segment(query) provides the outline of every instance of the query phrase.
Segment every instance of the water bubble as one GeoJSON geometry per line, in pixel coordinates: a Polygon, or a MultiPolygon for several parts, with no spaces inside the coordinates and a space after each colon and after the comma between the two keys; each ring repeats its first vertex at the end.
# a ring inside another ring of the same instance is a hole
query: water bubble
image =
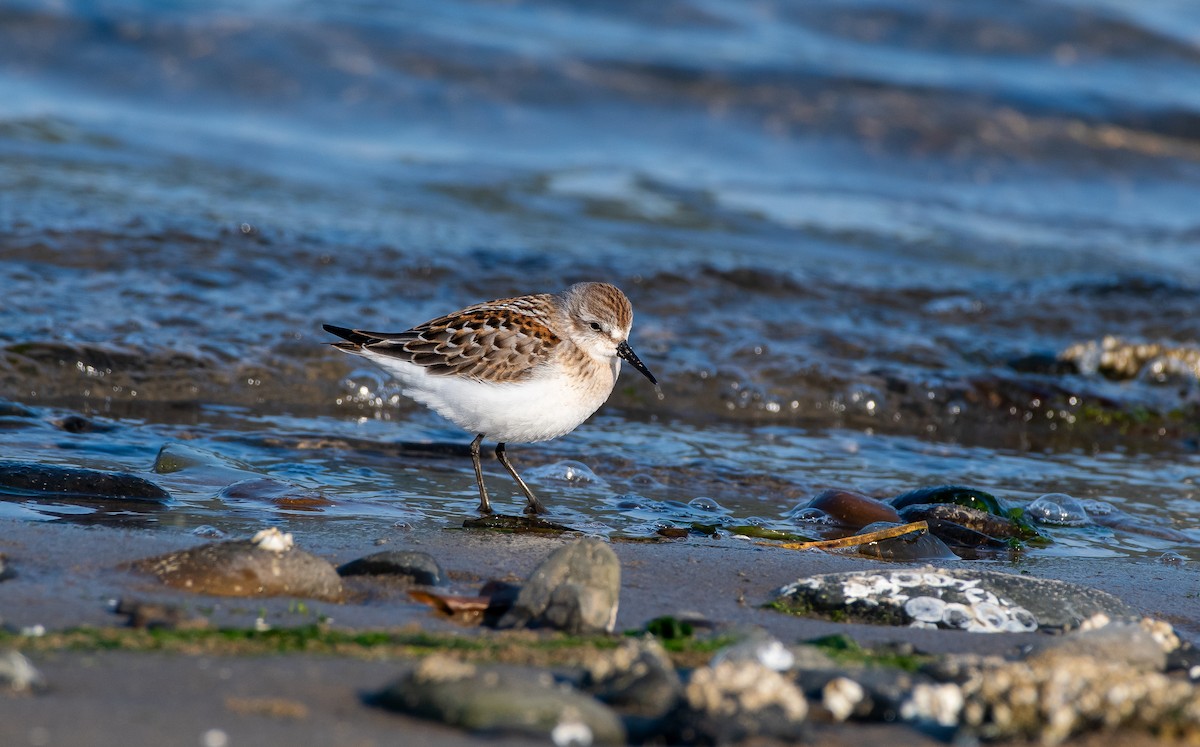
{"type": "Polygon", "coordinates": [[[224,538],[227,534],[216,527],[209,525],[201,525],[194,528],[191,532],[194,535],[205,538],[216,539],[224,538]]]}
{"type": "Polygon", "coordinates": [[[723,509],[716,501],[708,497],[700,496],[689,501],[688,505],[693,508],[708,512],[718,512],[723,509]]]}
{"type": "Polygon", "coordinates": [[[640,495],[631,493],[621,495],[617,497],[616,507],[620,510],[633,510],[645,508],[647,504],[647,499],[640,495]]]}
{"type": "Polygon", "coordinates": [[[645,473],[638,473],[629,478],[629,484],[641,487],[663,487],[662,483],[653,476],[645,473]]]}
{"type": "Polygon", "coordinates": [[[1158,558],[1158,562],[1170,566],[1181,567],[1187,563],[1187,558],[1179,553],[1174,551],[1166,551],[1158,558]]]}
{"type": "Polygon", "coordinates": [[[536,467],[525,470],[526,476],[541,480],[552,480],[574,484],[594,483],[603,485],[604,481],[595,474],[586,464],[572,460],[564,460],[549,464],[536,467]]]}
{"type": "Polygon", "coordinates": [[[1078,500],[1066,494],[1060,493],[1051,493],[1042,496],[1030,503],[1026,510],[1027,514],[1035,520],[1045,524],[1076,527],[1090,523],[1084,505],[1078,500]]]}
{"type": "Polygon", "coordinates": [[[798,523],[807,523],[831,525],[835,525],[838,523],[834,519],[825,512],[819,509],[811,508],[801,508],[792,513],[792,519],[798,523]]]}
{"type": "Polygon", "coordinates": [[[1081,502],[1085,510],[1089,515],[1098,516],[1107,516],[1115,512],[1115,507],[1110,503],[1098,500],[1086,500],[1081,502]]]}

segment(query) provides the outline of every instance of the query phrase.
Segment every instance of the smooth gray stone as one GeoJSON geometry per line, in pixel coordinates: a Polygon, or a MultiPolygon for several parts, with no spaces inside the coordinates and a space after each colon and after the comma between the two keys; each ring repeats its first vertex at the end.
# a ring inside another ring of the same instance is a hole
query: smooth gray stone
{"type": "Polygon", "coordinates": [[[408,579],[411,583],[425,585],[438,585],[444,582],[445,574],[437,562],[430,554],[418,551],[394,550],[375,553],[346,563],[336,569],[342,577],[365,575],[374,576],[381,575],[402,577],[408,579]]]}
{"type": "Polygon", "coordinates": [[[620,563],[612,549],[603,541],[592,538],[583,538],[554,551],[537,567],[521,590],[514,605],[498,622],[498,628],[549,627],[575,634],[588,634],[612,632],[616,619],[620,586],[620,563]]]}
{"type": "Polygon", "coordinates": [[[1035,644],[1027,655],[1026,659],[1050,661],[1059,656],[1084,656],[1111,663],[1117,663],[1134,670],[1149,672],[1165,671],[1169,655],[1151,633],[1136,623],[1114,622],[1099,628],[1053,637],[1035,644]]]}
{"type": "Polygon", "coordinates": [[[136,561],[132,565],[133,569],[153,574],[170,586],[194,592],[226,596],[289,596],[338,601],[342,595],[341,580],[333,566],[328,561],[295,548],[280,552],[261,548],[250,540],[234,540],[206,544],[194,548],[136,561]]]}
{"type": "Polygon", "coordinates": [[[478,733],[499,735],[516,734],[552,740],[555,744],[625,744],[625,731],[616,713],[596,699],[555,681],[549,673],[531,673],[495,668],[484,669],[443,656],[427,657],[414,671],[403,676],[369,699],[374,704],[390,710],[436,721],[478,733]]]}

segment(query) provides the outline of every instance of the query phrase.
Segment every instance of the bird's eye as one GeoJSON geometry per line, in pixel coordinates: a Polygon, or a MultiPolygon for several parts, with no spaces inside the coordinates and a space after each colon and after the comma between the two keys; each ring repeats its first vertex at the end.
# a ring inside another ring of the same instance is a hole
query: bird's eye
{"type": "Polygon", "coordinates": [[[601,331],[601,325],[597,322],[591,322],[590,325],[591,329],[595,331],[601,331]]]}

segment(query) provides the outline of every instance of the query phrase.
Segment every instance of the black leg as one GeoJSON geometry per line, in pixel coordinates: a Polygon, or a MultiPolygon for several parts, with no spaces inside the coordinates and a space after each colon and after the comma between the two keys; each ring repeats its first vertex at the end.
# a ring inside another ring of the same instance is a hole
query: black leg
{"type": "Polygon", "coordinates": [[[480,446],[485,434],[479,433],[470,445],[470,449],[478,488],[480,496],[480,503],[478,511],[482,514],[489,514],[493,513],[486,487],[484,482],[480,458],[480,446]]]}
{"type": "Polygon", "coordinates": [[[506,455],[504,443],[498,443],[496,450],[496,454],[497,458],[500,462],[512,476],[518,484],[526,496],[528,502],[524,512],[531,514],[546,513],[545,508],[535,496],[530,489],[511,464],[506,455]]]}

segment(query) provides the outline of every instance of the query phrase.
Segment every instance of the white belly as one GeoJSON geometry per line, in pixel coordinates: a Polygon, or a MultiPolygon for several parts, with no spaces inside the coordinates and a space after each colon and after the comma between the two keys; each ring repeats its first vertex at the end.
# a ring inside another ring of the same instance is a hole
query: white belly
{"type": "Polygon", "coordinates": [[[611,393],[620,364],[610,369],[605,365],[601,376],[594,378],[590,386],[549,369],[544,375],[520,383],[485,383],[457,377],[431,375],[422,367],[393,358],[366,352],[366,356],[392,374],[402,385],[402,394],[423,404],[470,433],[483,433],[486,438],[500,442],[524,443],[548,440],[569,433],[595,412],[611,393]]]}

